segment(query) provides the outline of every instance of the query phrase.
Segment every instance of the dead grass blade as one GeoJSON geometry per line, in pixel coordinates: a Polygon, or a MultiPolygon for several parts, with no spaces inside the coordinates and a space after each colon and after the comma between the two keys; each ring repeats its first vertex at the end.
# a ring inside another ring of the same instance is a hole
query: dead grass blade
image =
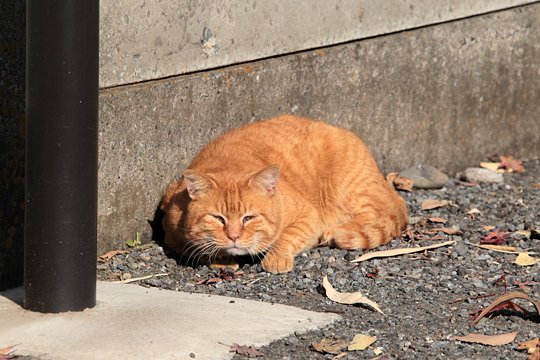
{"type": "Polygon", "coordinates": [[[169,273],[163,273],[159,274],[155,274],[139,277],[127,279],[125,280],[115,281],[112,283],[119,283],[126,284],[138,281],[143,280],[160,277],[169,275],[169,273]]]}
{"type": "Polygon", "coordinates": [[[384,315],[384,313],[381,309],[378,304],[372,301],[359,292],[351,293],[341,293],[335,290],[328,280],[327,275],[323,279],[323,286],[326,292],[327,297],[331,300],[338,303],[351,305],[356,304],[362,304],[367,305],[380,313],[384,315]]]}
{"type": "Polygon", "coordinates": [[[507,301],[514,299],[524,299],[530,302],[535,306],[537,313],[540,313],[540,302],[536,301],[532,299],[526,294],[519,292],[515,291],[503,295],[494,300],[490,305],[480,312],[480,313],[471,324],[471,326],[474,326],[494,308],[500,304],[507,301]]]}
{"type": "Polygon", "coordinates": [[[453,240],[438,244],[421,247],[401,248],[382,251],[377,251],[364,254],[356,259],[355,259],[350,262],[359,262],[368,260],[374,258],[385,257],[389,257],[407,254],[433,249],[450,245],[454,244],[456,241],[453,240]]]}

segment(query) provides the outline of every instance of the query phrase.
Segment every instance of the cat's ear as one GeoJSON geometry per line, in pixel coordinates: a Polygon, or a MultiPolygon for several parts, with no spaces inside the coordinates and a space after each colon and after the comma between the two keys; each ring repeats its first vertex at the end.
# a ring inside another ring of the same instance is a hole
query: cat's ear
{"type": "Polygon", "coordinates": [[[195,200],[205,193],[211,190],[214,186],[214,182],[207,177],[193,170],[187,169],[183,174],[183,179],[186,185],[187,190],[189,195],[191,199],[195,200]]]}
{"type": "Polygon", "coordinates": [[[268,196],[272,196],[275,192],[278,181],[279,180],[280,170],[278,165],[269,165],[252,176],[249,181],[249,184],[255,186],[260,189],[265,191],[268,196]]]}

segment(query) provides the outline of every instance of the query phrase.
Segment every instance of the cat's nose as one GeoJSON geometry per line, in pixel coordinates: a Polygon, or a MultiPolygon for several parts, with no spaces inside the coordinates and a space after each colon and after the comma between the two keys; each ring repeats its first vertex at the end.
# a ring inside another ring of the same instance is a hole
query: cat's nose
{"type": "Polygon", "coordinates": [[[238,233],[231,234],[229,233],[228,232],[227,236],[231,241],[235,242],[240,238],[240,234],[238,233]]]}

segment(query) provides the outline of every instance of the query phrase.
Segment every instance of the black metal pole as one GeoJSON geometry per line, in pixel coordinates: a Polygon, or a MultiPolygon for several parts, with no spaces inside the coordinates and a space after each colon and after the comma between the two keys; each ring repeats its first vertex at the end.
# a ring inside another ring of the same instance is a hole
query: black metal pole
{"type": "Polygon", "coordinates": [[[30,310],[44,312],[79,311],[96,305],[97,168],[99,0],[27,0],[27,74],[26,175],[25,252],[24,275],[24,307],[30,310]]]}

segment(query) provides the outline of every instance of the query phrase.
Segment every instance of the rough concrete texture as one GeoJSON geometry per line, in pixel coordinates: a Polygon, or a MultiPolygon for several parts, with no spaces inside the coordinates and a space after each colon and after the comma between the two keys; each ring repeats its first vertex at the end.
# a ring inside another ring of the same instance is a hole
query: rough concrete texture
{"type": "Polygon", "coordinates": [[[19,285],[22,281],[24,206],[24,139],[25,129],[24,125],[25,113],[25,22],[26,1],[22,0],[0,0],[0,151],[0,290],[19,285]]]}
{"type": "Polygon", "coordinates": [[[172,2],[157,0],[101,0],[100,5],[101,18],[100,35],[100,85],[104,87],[153,79],[268,57],[276,55],[314,48],[451,20],[533,2],[524,0],[455,0],[450,2],[443,0],[332,0],[289,1],[285,0],[268,0],[264,1],[248,0],[217,1],[211,0],[183,0],[172,2]]]}
{"type": "Polygon", "coordinates": [[[100,101],[99,250],[103,251],[122,246],[124,241],[141,231],[145,241],[151,236],[148,223],[167,183],[179,176],[197,150],[215,136],[234,126],[283,113],[294,113],[327,120],[353,130],[367,142],[384,171],[401,170],[418,163],[431,164],[450,174],[476,163],[490,153],[512,154],[516,157],[538,157],[540,153],[540,71],[540,3],[510,10],[401,33],[249,64],[134,86],[102,91],[100,101]]]}
{"type": "Polygon", "coordinates": [[[22,289],[10,290],[0,294],[0,348],[17,344],[16,355],[32,355],[50,359],[191,359],[190,354],[197,359],[227,359],[232,357],[227,344],[262,345],[295,332],[302,332],[326,325],[338,319],[338,315],[327,313],[317,313],[283,305],[226,297],[184,293],[137,286],[99,282],[97,291],[98,303],[96,307],[82,312],[55,314],[43,314],[26,311],[18,305],[22,299],[22,289]]]}

